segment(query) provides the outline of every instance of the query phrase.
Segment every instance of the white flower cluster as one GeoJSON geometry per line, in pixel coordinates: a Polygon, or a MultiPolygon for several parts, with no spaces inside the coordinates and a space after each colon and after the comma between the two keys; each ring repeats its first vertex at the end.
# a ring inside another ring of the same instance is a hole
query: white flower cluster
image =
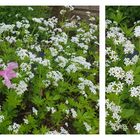
{"type": "Polygon", "coordinates": [[[66,22],[63,27],[68,28],[76,28],[77,26],[75,21],[74,20],[70,22],[66,22]]]}
{"type": "Polygon", "coordinates": [[[54,60],[60,64],[57,65],[63,68],[65,67],[68,62],[68,60],[62,56],[59,56],[54,60]]]}
{"type": "Polygon", "coordinates": [[[31,70],[31,64],[29,64],[22,62],[24,63],[21,63],[20,67],[23,72],[26,72],[31,70]]]}
{"type": "Polygon", "coordinates": [[[22,95],[26,90],[27,92],[27,87],[29,86],[25,83],[26,82],[22,80],[22,81],[19,82],[19,84],[13,84],[12,86],[13,90],[14,88],[17,94],[18,95],[22,95]]]}
{"type": "Polygon", "coordinates": [[[140,26],[136,26],[134,30],[134,36],[136,37],[140,37],[140,26]]]}
{"type": "Polygon", "coordinates": [[[117,94],[122,92],[123,91],[123,87],[124,83],[119,82],[121,81],[118,82],[114,81],[115,82],[110,82],[106,88],[106,93],[113,93],[117,94]]]}
{"type": "Polygon", "coordinates": [[[97,87],[92,83],[92,81],[82,78],[79,78],[80,83],[81,82],[78,86],[79,89],[82,94],[86,97],[87,97],[87,95],[85,89],[86,86],[90,88],[88,89],[92,92],[90,93],[96,94],[97,92],[96,91],[97,87]]]}
{"type": "Polygon", "coordinates": [[[32,62],[36,62],[44,66],[48,66],[50,69],[50,60],[46,59],[43,60],[41,57],[37,57],[36,55],[31,52],[28,51],[28,50],[20,48],[19,50],[18,48],[16,52],[17,54],[20,58],[22,60],[24,60],[26,58],[30,58],[31,63],[32,62]]]}
{"type": "Polygon", "coordinates": [[[54,86],[58,86],[58,82],[62,80],[64,80],[63,77],[63,75],[58,71],[50,71],[52,72],[48,72],[46,75],[47,80],[44,80],[43,82],[47,88],[51,83],[51,81],[54,86]]]}
{"type": "Polygon", "coordinates": [[[71,41],[77,44],[78,47],[84,50],[83,53],[86,53],[89,47],[89,46],[83,43],[84,42],[80,43],[79,41],[80,41],[78,34],[76,37],[72,37],[71,41]],[[77,38],[77,36],[78,36],[78,37],[77,38]]]}
{"type": "Polygon", "coordinates": [[[95,40],[95,44],[99,44],[97,42],[97,38],[94,34],[97,29],[97,26],[93,24],[90,24],[90,28],[91,27],[89,31],[86,31],[82,28],[80,28],[77,30],[78,34],[77,35],[72,37],[71,40],[73,43],[77,44],[78,47],[84,50],[83,52],[86,53],[86,51],[89,47],[87,44],[91,42],[91,40],[95,40]]]}
{"type": "Polygon", "coordinates": [[[114,66],[116,67],[111,67],[108,71],[109,75],[115,77],[119,80],[120,78],[122,80],[125,76],[125,71],[120,67],[114,66]]]}
{"type": "Polygon", "coordinates": [[[33,21],[37,23],[42,23],[44,20],[44,18],[32,18],[33,21]]]}
{"type": "Polygon", "coordinates": [[[79,47],[84,50],[83,52],[84,54],[87,53],[88,47],[89,49],[88,45],[87,45],[83,43],[79,43],[77,44],[78,46],[79,47]]]}
{"type": "Polygon", "coordinates": [[[51,54],[53,57],[58,55],[58,53],[57,49],[53,48],[55,47],[50,47],[49,49],[51,53],[51,54]]]}
{"type": "Polygon", "coordinates": [[[81,65],[84,65],[82,66],[86,69],[90,69],[91,64],[88,62],[87,62],[85,58],[81,56],[79,56],[71,58],[71,61],[81,65]]]}
{"type": "Polygon", "coordinates": [[[53,43],[53,45],[57,47],[61,45],[59,44],[62,43],[67,44],[68,39],[68,35],[64,32],[62,32],[60,33],[55,35],[55,34],[50,37],[50,39],[49,43],[53,43]]]}
{"type": "Polygon", "coordinates": [[[133,54],[135,46],[133,46],[135,45],[130,42],[132,41],[127,40],[123,46],[124,46],[124,53],[126,54],[130,54],[128,53],[133,54]]]}
{"type": "Polygon", "coordinates": [[[133,97],[139,97],[140,100],[140,86],[136,86],[138,87],[131,87],[130,92],[131,93],[130,96],[133,97]]]}
{"type": "MultiPolygon", "coordinates": [[[[82,41],[81,42],[81,43],[85,43],[85,44],[84,47],[82,45],[81,47],[86,48],[85,49],[89,46],[85,46],[87,44],[91,42],[91,40],[92,40],[96,41],[93,43],[98,44],[99,44],[97,41],[97,36],[95,36],[95,32],[98,30],[97,25],[93,24],[90,23],[89,26],[90,26],[90,30],[88,31],[86,31],[81,28],[76,32],[80,33],[75,36],[79,39],[79,41],[82,41]]],[[[79,44],[78,44],[77,44],[80,48],[80,42],[79,43],[79,44]]]]}
{"type": "MultiPolygon", "coordinates": [[[[134,71],[130,70],[126,72],[120,67],[114,66],[116,67],[111,67],[108,72],[110,76],[116,77],[119,81],[119,79],[123,80],[123,78],[125,82],[129,85],[133,85],[134,81],[134,77],[133,72],[134,71]]],[[[111,85],[110,83],[108,87],[110,88],[116,86],[118,90],[118,87],[118,86],[121,86],[119,85],[123,85],[121,84],[120,83],[117,87],[116,82],[115,84],[115,82],[111,82],[111,85]]],[[[119,88],[121,89],[122,86],[119,88]]]]}
{"type": "Polygon", "coordinates": [[[106,112],[107,116],[106,117],[109,115],[110,116],[112,116],[113,121],[109,120],[111,121],[107,122],[107,125],[110,125],[112,129],[112,130],[117,131],[121,129],[121,130],[126,131],[128,130],[126,129],[128,129],[126,124],[121,124],[121,120],[122,122],[120,114],[121,112],[122,111],[120,106],[115,105],[115,103],[114,102],[110,102],[108,98],[106,101],[106,110],[107,108],[106,112]],[[110,115],[111,112],[112,115],[110,115]]]}
{"type": "Polygon", "coordinates": [[[134,81],[134,77],[133,72],[132,70],[128,71],[127,71],[125,75],[125,82],[129,85],[133,85],[134,81]]]}
{"type": "Polygon", "coordinates": [[[20,128],[20,125],[14,122],[13,125],[9,125],[8,130],[13,132],[13,133],[17,134],[20,128]]]}
{"type": "Polygon", "coordinates": [[[16,22],[16,26],[18,29],[23,28],[25,28],[25,31],[26,32],[30,33],[28,32],[30,31],[26,30],[27,29],[30,27],[29,21],[26,19],[25,20],[19,21],[16,22]]]}
{"type": "Polygon", "coordinates": [[[136,55],[131,58],[133,59],[128,58],[124,58],[124,63],[126,66],[131,65],[133,65],[137,63],[139,58],[139,57],[140,56],[136,55]]]}
{"type": "Polygon", "coordinates": [[[37,52],[41,52],[41,48],[40,45],[35,44],[30,46],[31,49],[35,49],[37,52]]]}
{"type": "Polygon", "coordinates": [[[114,42],[116,45],[121,44],[125,44],[126,39],[127,40],[123,33],[122,31],[121,33],[121,28],[117,27],[110,27],[108,32],[107,30],[107,38],[111,39],[111,37],[114,41],[114,42]]]}
{"type": "Polygon", "coordinates": [[[122,32],[121,28],[117,27],[110,27],[108,32],[107,30],[107,38],[112,39],[113,39],[114,43],[114,44],[118,45],[122,45],[124,48],[124,54],[130,54],[128,53],[132,54],[134,53],[134,51],[135,47],[133,43],[132,45],[132,42],[125,37],[123,32],[122,32]]]}
{"type": "Polygon", "coordinates": [[[106,55],[109,57],[112,62],[115,62],[119,60],[117,53],[115,51],[111,50],[111,47],[107,47],[106,50],[106,55]]]}
{"type": "Polygon", "coordinates": [[[26,76],[24,80],[26,81],[24,82],[29,82],[33,77],[34,79],[34,73],[31,72],[31,64],[29,64],[22,62],[24,63],[21,63],[20,67],[22,71],[26,74],[26,76]]]}
{"type": "Polygon", "coordinates": [[[12,32],[15,26],[14,24],[10,25],[7,24],[7,26],[5,23],[1,23],[0,26],[0,34],[4,33],[2,32],[11,31],[12,32]]]}
{"type": "Polygon", "coordinates": [[[24,60],[26,56],[27,58],[28,56],[28,50],[20,48],[21,49],[17,49],[16,54],[17,52],[17,56],[19,56],[21,60],[24,60]]]}
{"type": "Polygon", "coordinates": [[[58,18],[57,18],[54,16],[50,18],[47,19],[49,20],[44,20],[43,24],[48,28],[54,29],[54,28],[56,25],[58,21],[58,18]]]}
{"type": "Polygon", "coordinates": [[[4,39],[7,41],[11,44],[16,42],[16,37],[10,36],[8,36],[4,39]]]}
{"type": "Polygon", "coordinates": [[[74,73],[80,69],[82,69],[75,64],[70,64],[66,69],[67,72],[69,73],[73,72],[74,73]]]}

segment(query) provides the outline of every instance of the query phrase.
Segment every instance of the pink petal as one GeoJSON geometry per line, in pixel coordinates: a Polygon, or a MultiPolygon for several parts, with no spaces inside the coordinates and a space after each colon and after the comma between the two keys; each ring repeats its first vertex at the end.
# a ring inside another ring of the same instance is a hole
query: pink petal
{"type": "Polygon", "coordinates": [[[13,69],[18,68],[18,64],[14,62],[9,62],[11,63],[8,63],[7,69],[13,69]]]}
{"type": "Polygon", "coordinates": [[[4,71],[0,71],[0,76],[2,76],[6,73],[4,71]]]}
{"type": "Polygon", "coordinates": [[[16,78],[16,74],[13,70],[13,69],[18,68],[18,64],[14,62],[10,62],[12,63],[8,63],[8,65],[6,69],[2,71],[0,71],[0,77],[1,75],[4,79],[4,84],[9,88],[10,88],[12,84],[11,83],[10,79],[14,78],[15,76],[16,78]]]}
{"type": "Polygon", "coordinates": [[[17,76],[15,72],[11,70],[7,70],[6,73],[6,75],[9,79],[14,78],[17,76]]]}
{"type": "Polygon", "coordinates": [[[11,86],[11,82],[8,78],[8,77],[5,76],[4,78],[4,82],[7,87],[10,88],[11,86]]]}

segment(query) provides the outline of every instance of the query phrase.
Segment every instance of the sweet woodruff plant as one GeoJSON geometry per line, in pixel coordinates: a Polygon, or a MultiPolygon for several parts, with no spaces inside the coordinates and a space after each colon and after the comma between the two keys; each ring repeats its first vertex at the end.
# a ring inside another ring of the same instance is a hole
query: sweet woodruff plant
{"type": "Polygon", "coordinates": [[[98,17],[93,17],[88,11],[87,14],[88,19],[84,19],[79,16],[69,15],[75,9],[70,6],[64,8],[60,11],[59,18],[54,17],[56,16],[44,17],[30,17],[30,13],[35,11],[34,7],[25,7],[27,11],[28,15],[23,17],[21,13],[17,13],[14,17],[9,17],[15,19],[9,23],[4,22],[0,23],[0,134],[55,134],[59,133],[64,134],[94,134],[99,132],[98,120],[99,120],[98,90],[99,82],[98,78],[99,70],[98,61],[99,57],[98,46],[99,46],[98,39],[98,17]]]}
{"type": "Polygon", "coordinates": [[[140,105],[140,77],[139,79],[140,71],[140,56],[139,58],[140,50],[140,22],[138,21],[134,23],[134,26],[130,27],[128,27],[127,23],[123,22],[124,16],[123,18],[122,14],[117,11],[116,18],[113,20],[115,21],[107,19],[106,22],[106,133],[113,134],[111,133],[116,133],[133,134],[140,133],[140,113],[139,109],[140,105]]]}

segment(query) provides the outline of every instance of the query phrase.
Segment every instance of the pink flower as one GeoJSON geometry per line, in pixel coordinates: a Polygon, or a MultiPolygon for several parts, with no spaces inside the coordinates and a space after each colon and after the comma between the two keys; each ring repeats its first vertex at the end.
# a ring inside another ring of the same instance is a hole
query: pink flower
{"type": "Polygon", "coordinates": [[[4,84],[9,88],[10,88],[12,84],[11,83],[10,79],[11,79],[17,76],[15,72],[12,70],[18,68],[18,64],[14,62],[10,62],[9,64],[8,62],[8,65],[6,69],[1,71],[0,72],[0,77],[1,75],[4,79],[4,84]]]}

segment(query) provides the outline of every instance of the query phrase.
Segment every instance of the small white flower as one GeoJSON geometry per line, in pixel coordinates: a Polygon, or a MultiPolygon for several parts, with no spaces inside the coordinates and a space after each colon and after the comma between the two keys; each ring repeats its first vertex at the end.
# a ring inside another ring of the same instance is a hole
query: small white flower
{"type": "Polygon", "coordinates": [[[61,15],[64,15],[66,12],[66,10],[62,9],[60,12],[61,15]]]}
{"type": "Polygon", "coordinates": [[[106,89],[106,93],[113,93],[117,94],[122,92],[123,90],[124,83],[113,81],[115,82],[111,82],[107,85],[106,89]]]}
{"type": "Polygon", "coordinates": [[[79,80],[82,82],[78,85],[78,89],[79,88],[81,93],[83,93],[83,91],[85,95],[85,88],[87,86],[88,86],[90,90],[93,94],[96,94],[96,91],[97,87],[95,86],[94,85],[91,81],[83,78],[79,78],[79,80]]]}
{"type": "Polygon", "coordinates": [[[67,72],[69,73],[73,72],[74,74],[77,70],[82,69],[74,64],[70,64],[66,69],[67,72]]]}
{"type": "Polygon", "coordinates": [[[85,122],[83,123],[86,129],[86,131],[90,131],[92,129],[90,125],[87,125],[89,124],[85,122]]]}
{"type": "Polygon", "coordinates": [[[134,77],[133,72],[132,70],[128,71],[127,71],[125,76],[125,80],[128,85],[133,85],[134,81],[134,77]]]}
{"type": "Polygon", "coordinates": [[[136,133],[140,133],[140,123],[136,123],[138,124],[134,125],[134,129],[138,132],[136,133]]]}
{"type": "Polygon", "coordinates": [[[16,135],[18,133],[20,126],[20,125],[14,122],[13,125],[9,125],[8,130],[11,131],[13,131],[16,135]]]}
{"type": "Polygon", "coordinates": [[[71,58],[71,61],[79,64],[83,65],[85,69],[90,69],[91,64],[88,62],[87,62],[85,58],[81,56],[79,56],[71,58]]]}
{"type": "Polygon", "coordinates": [[[37,23],[42,23],[44,20],[44,18],[32,18],[33,21],[37,23]]]}
{"type": "Polygon", "coordinates": [[[35,10],[31,7],[28,7],[29,12],[30,11],[31,11],[35,10]]]}
{"type": "Polygon", "coordinates": [[[55,48],[51,47],[49,49],[51,53],[52,56],[57,56],[58,54],[58,52],[55,48]]]}
{"type": "Polygon", "coordinates": [[[38,115],[38,110],[34,107],[32,107],[32,110],[35,115],[38,115]]]}
{"type": "Polygon", "coordinates": [[[77,116],[77,113],[72,107],[71,111],[73,119],[74,118],[78,117],[77,116]]]}
{"type": "Polygon", "coordinates": [[[61,132],[59,133],[64,134],[69,134],[67,130],[62,127],[60,129],[61,132]]]}
{"type": "Polygon", "coordinates": [[[136,26],[134,30],[134,36],[136,37],[140,37],[140,26],[136,26]]]}
{"type": "Polygon", "coordinates": [[[139,97],[140,99],[140,86],[136,86],[138,87],[131,87],[130,91],[131,93],[131,95],[129,96],[134,97],[139,97]]]}
{"type": "Polygon", "coordinates": [[[27,119],[23,119],[23,120],[25,124],[29,124],[29,121],[27,119]]]}
{"type": "Polygon", "coordinates": [[[118,80],[121,79],[123,79],[125,76],[125,71],[120,67],[114,66],[116,67],[111,67],[108,72],[110,76],[116,77],[118,80]]]}
{"type": "Polygon", "coordinates": [[[58,86],[58,82],[62,80],[64,80],[63,77],[62,73],[61,73],[58,71],[50,71],[52,72],[48,72],[46,75],[47,79],[52,79],[53,80],[53,84],[54,86],[58,86]]]}
{"type": "Polygon", "coordinates": [[[0,115],[0,123],[2,123],[5,118],[4,115],[0,115]]]}
{"type": "Polygon", "coordinates": [[[68,62],[68,60],[62,56],[59,56],[54,60],[59,63],[58,65],[63,68],[65,67],[68,62]]]}
{"type": "Polygon", "coordinates": [[[28,86],[24,81],[20,81],[19,84],[14,87],[16,92],[17,92],[18,95],[20,95],[24,93],[26,90],[27,92],[27,88],[28,86]]]}

